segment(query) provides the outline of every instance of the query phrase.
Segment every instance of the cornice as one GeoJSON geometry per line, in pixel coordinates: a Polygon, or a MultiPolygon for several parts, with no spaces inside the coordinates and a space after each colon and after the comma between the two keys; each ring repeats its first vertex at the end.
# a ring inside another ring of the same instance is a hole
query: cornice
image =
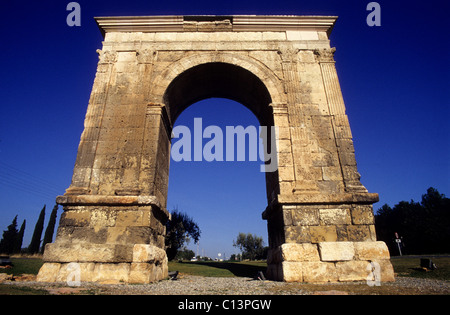
{"type": "Polygon", "coordinates": [[[226,29],[233,32],[274,31],[317,31],[326,32],[329,36],[338,17],[334,16],[296,16],[266,15],[246,15],[224,16],[204,15],[202,16],[124,16],[102,17],[94,17],[103,35],[110,32],[189,32],[193,29],[184,26],[194,22],[203,23],[209,23],[227,20],[231,25],[231,29],[226,29]]]}

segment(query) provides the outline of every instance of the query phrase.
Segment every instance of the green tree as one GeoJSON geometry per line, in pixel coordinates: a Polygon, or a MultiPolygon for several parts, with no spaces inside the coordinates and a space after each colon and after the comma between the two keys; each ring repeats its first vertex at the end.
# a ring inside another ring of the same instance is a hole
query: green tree
{"type": "Polygon", "coordinates": [[[41,250],[42,254],[43,253],[45,249],[45,245],[52,242],[54,231],[56,223],[57,212],[58,210],[58,205],[56,204],[52,210],[51,214],[50,215],[49,222],[48,224],[45,232],[41,250]]]}
{"type": "Polygon", "coordinates": [[[37,223],[36,223],[31,242],[28,248],[28,252],[31,254],[38,253],[40,248],[41,238],[44,225],[45,214],[45,210],[46,206],[44,204],[44,206],[40,213],[37,223]]]}
{"type": "Polygon", "coordinates": [[[2,239],[0,242],[0,253],[9,254],[10,254],[14,253],[18,236],[17,223],[17,215],[16,215],[13,220],[12,222],[3,233],[2,239]]]}
{"type": "Polygon", "coordinates": [[[408,201],[401,201],[392,208],[387,205],[383,205],[377,212],[375,219],[377,238],[383,241],[387,244],[392,255],[398,255],[398,250],[395,241],[395,232],[402,238],[402,250],[403,254],[419,254],[450,253],[450,199],[441,194],[434,188],[430,187],[422,197],[421,202],[408,201]]]}
{"type": "Polygon", "coordinates": [[[184,248],[184,249],[178,251],[175,257],[175,259],[182,260],[191,260],[195,255],[194,251],[193,251],[189,249],[184,248]]]}
{"type": "Polygon", "coordinates": [[[24,233],[26,225],[26,220],[24,220],[22,224],[17,237],[15,251],[16,253],[20,253],[21,251],[23,241],[24,233]]]}
{"type": "Polygon", "coordinates": [[[171,214],[171,220],[168,221],[166,225],[166,237],[165,241],[166,247],[166,252],[169,260],[173,260],[175,258],[178,251],[180,249],[192,239],[197,243],[200,237],[201,231],[197,224],[187,215],[175,209],[171,214]]]}
{"type": "Polygon", "coordinates": [[[250,233],[247,234],[240,232],[236,240],[237,241],[233,241],[233,246],[239,248],[242,253],[243,259],[251,259],[249,260],[263,259],[265,252],[264,243],[262,237],[257,236],[250,233]]]}

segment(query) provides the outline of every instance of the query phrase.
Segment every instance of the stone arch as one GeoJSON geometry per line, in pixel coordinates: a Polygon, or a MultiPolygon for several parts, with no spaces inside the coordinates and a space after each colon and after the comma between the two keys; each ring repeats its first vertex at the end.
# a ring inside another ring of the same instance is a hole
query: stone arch
{"type": "Polygon", "coordinates": [[[378,262],[381,281],[393,281],[393,271],[386,245],[376,239],[372,204],[378,201],[378,195],[367,191],[361,183],[357,168],[351,131],[328,37],[337,17],[303,16],[154,16],[138,17],[105,17],[96,19],[104,39],[70,187],[56,201],[64,207],[55,242],[46,245],[43,265],[37,279],[46,282],[63,281],[73,274],[72,263],[77,262],[81,281],[147,283],[167,277],[168,267],[165,251],[165,225],[170,216],[166,209],[170,155],[171,127],[178,114],[195,101],[214,96],[231,98],[243,104],[253,111],[262,124],[280,127],[276,150],[278,159],[277,170],[265,174],[269,202],[262,216],[267,221],[269,244],[267,276],[271,279],[287,281],[314,282],[366,280],[368,263],[378,262]],[[183,88],[186,99],[176,94],[178,88],[183,88]],[[191,83],[189,77],[207,76],[191,83]],[[242,89],[250,90],[249,95],[243,94],[242,89]],[[195,87],[196,82],[207,85],[195,87]]]}
{"type": "MultiPolygon", "coordinates": [[[[231,65],[231,67],[239,68],[251,74],[261,82],[268,93],[272,103],[286,103],[286,96],[283,89],[281,81],[273,71],[268,68],[261,62],[253,58],[235,53],[215,52],[213,53],[199,53],[185,57],[173,63],[153,81],[151,94],[155,103],[161,103],[167,105],[167,92],[173,82],[182,74],[199,66],[210,64],[214,64],[231,65]]],[[[254,112],[255,109],[249,109],[254,112]]],[[[258,113],[255,113],[259,119],[258,113]]],[[[176,119],[176,114],[173,115],[176,119]]],[[[247,106],[248,104],[243,104],[247,106]]]]}
{"type": "MultiPolygon", "coordinates": [[[[168,67],[156,81],[165,83],[158,87],[158,91],[151,92],[162,96],[159,100],[164,104],[170,124],[174,123],[180,114],[188,107],[198,101],[209,98],[218,97],[234,100],[248,108],[257,118],[261,126],[276,126],[273,115],[272,100],[281,101],[284,94],[279,89],[276,81],[280,81],[270,70],[265,68],[254,59],[226,53],[206,54],[198,54],[181,59],[172,66],[168,67]]],[[[266,191],[268,201],[279,192],[278,172],[266,172],[266,191]]],[[[271,130],[267,128],[268,134],[266,152],[274,152],[275,147],[271,140],[270,134],[271,130]]]]}

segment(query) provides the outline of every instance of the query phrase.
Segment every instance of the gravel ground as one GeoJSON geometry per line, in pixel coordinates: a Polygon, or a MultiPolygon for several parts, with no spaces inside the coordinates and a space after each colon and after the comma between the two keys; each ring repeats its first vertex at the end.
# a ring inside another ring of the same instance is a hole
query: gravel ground
{"type": "Polygon", "coordinates": [[[435,280],[403,277],[398,277],[394,283],[383,283],[378,287],[370,287],[365,282],[345,283],[310,284],[290,283],[254,280],[250,278],[238,277],[227,278],[223,277],[207,277],[182,275],[180,279],[174,281],[168,280],[146,285],[107,284],[81,283],[81,287],[69,287],[64,283],[56,283],[48,284],[31,281],[17,282],[5,282],[4,284],[15,286],[23,286],[47,290],[51,294],[82,294],[149,295],[274,295],[285,295],[336,294],[340,295],[357,294],[450,294],[450,281],[435,280]]]}

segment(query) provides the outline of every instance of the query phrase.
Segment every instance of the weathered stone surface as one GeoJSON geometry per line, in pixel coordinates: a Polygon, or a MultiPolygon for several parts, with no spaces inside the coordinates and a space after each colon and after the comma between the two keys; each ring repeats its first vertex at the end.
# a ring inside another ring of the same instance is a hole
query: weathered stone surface
{"type": "Polygon", "coordinates": [[[390,282],[395,281],[394,270],[392,265],[389,259],[382,259],[380,260],[374,260],[380,265],[381,277],[381,281],[384,282],[390,282]]]}
{"type": "Polygon", "coordinates": [[[282,262],[282,279],[287,282],[303,282],[303,263],[301,262],[291,262],[286,261],[282,262]]]}
{"type": "Polygon", "coordinates": [[[46,248],[44,254],[44,261],[49,262],[122,262],[131,261],[132,255],[132,245],[110,244],[80,243],[70,243],[55,242],[46,245],[46,248]]]}
{"type": "Polygon", "coordinates": [[[369,262],[365,261],[356,261],[340,261],[336,263],[336,269],[339,281],[362,281],[366,280],[369,273],[367,269],[369,262]]]}
{"type": "Polygon", "coordinates": [[[150,263],[132,263],[129,278],[129,283],[150,283],[156,280],[162,280],[160,279],[156,279],[155,265],[150,263]]]}
{"type": "Polygon", "coordinates": [[[338,280],[335,264],[328,262],[302,262],[302,269],[303,281],[312,283],[325,282],[334,282],[338,280]]]}
{"type": "Polygon", "coordinates": [[[299,208],[301,209],[292,210],[293,224],[296,225],[308,226],[319,225],[319,213],[318,209],[305,209],[299,208]]]}
{"type": "Polygon", "coordinates": [[[133,248],[133,262],[138,263],[161,263],[165,260],[167,260],[166,253],[164,250],[155,246],[146,244],[135,244],[133,248]]]}
{"type": "Polygon", "coordinates": [[[299,262],[304,261],[319,261],[320,259],[318,250],[317,245],[308,243],[296,244],[298,243],[288,243],[281,245],[281,255],[282,261],[295,261],[299,262]]]}
{"type": "Polygon", "coordinates": [[[310,229],[311,241],[312,243],[329,242],[336,242],[337,240],[337,235],[336,226],[332,225],[330,226],[311,226],[310,229]]]}
{"type": "Polygon", "coordinates": [[[355,253],[356,257],[360,260],[376,260],[389,259],[390,255],[387,247],[385,243],[380,241],[375,242],[354,242],[355,253]]]}
{"type": "Polygon", "coordinates": [[[51,263],[47,262],[43,264],[43,265],[40,269],[38,274],[36,280],[40,282],[55,282],[60,269],[61,265],[60,263],[51,263]]]}
{"type": "Polygon", "coordinates": [[[287,243],[306,242],[311,242],[311,237],[310,230],[309,226],[288,226],[284,228],[285,240],[287,243]]]}
{"type": "Polygon", "coordinates": [[[375,241],[369,225],[349,225],[348,227],[347,225],[348,240],[351,241],[359,242],[370,241],[375,241]]]}
{"type": "Polygon", "coordinates": [[[350,214],[348,209],[319,209],[319,213],[320,223],[322,225],[338,225],[351,224],[351,219],[350,214]]]}
{"type": "Polygon", "coordinates": [[[353,260],[355,255],[354,242],[320,242],[318,245],[321,261],[346,261],[353,260]]]}
{"type": "Polygon", "coordinates": [[[128,283],[131,265],[132,264],[126,263],[103,263],[95,265],[95,270],[92,281],[97,282],[108,284],[114,284],[123,282],[124,283],[128,283]]]}
{"type": "Polygon", "coordinates": [[[374,224],[374,218],[372,206],[369,206],[365,205],[363,206],[355,206],[351,211],[352,220],[353,224],[360,224],[369,225],[374,224]]]}

